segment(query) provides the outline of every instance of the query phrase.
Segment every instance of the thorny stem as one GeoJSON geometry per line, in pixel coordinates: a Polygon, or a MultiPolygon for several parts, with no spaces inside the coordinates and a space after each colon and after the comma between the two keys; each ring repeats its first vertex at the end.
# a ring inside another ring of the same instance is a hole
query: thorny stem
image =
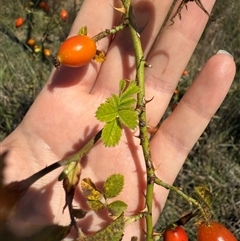
{"type": "Polygon", "coordinates": [[[154,182],[155,183],[167,189],[175,192],[188,202],[191,205],[195,205],[201,213],[204,219],[207,220],[208,220],[206,213],[199,202],[195,199],[189,196],[183,192],[178,188],[172,185],[166,183],[159,179],[160,178],[155,177],[154,182]]]}
{"type": "Polygon", "coordinates": [[[113,35],[122,30],[128,25],[128,22],[127,21],[123,21],[123,23],[119,24],[121,25],[116,26],[111,29],[106,29],[105,31],[101,32],[93,37],[92,38],[93,40],[97,42],[98,41],[108,36],[109,35],[113,35]]]}
{"type": "Polygon", "coordinates": [[[49,166],[48,166],[24,180],[28,185],[28,187],[29,187],[38,180],[49,173],[58,168],[66,165],[65,169],[59,177],[59,180],[65,179],[64,178],[67,173],[65,173],[65,170],[67,170],[67,166],[72,162],[76,162],[81,161],[82,158],[91,150],[94,145],[101,137],[102,129],[86,144],[86,145],[77,152],[74,154],[70,156],[52,164],[49,166]]]}
{"type": "Polygon", "coordinates": [[[152,210],[153,190],[154,184],[153,177],[155,176],[154,172],[154,168],[152,164],[151,157],[149,141],[146,122],[146,116],[145,107],[146,103],[145,96],[145,62],[141,42],[139,33],[135,30],[133,26],[135,26],[134,22],[134,17],[132,11],[131,5],[130,4],[130,0],[122,1],[124,6],[126,10],[126,18],[129,19],[129,28],[133,44],[135,54],[136,74],[136,83],[139,87],[140,90],[137,96],[137,108],[139,112],[139,136],[141,143],[145,162],[147,175],[146,201],[147,212],[146,217],[146,240],[149,241],[154,240],[152,235],[153,231],[152,210]]]}

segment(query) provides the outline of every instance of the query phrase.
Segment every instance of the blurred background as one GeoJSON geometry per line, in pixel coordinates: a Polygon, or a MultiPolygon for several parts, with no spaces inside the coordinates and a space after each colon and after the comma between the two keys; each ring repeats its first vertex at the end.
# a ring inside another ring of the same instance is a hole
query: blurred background
{"type": "MultiPolygon", "coordinates": [[[[237,73],[233,84],[224,102],[215,115],[207,128],[189,155],[186,162],[174,184],[190,195],[195,187],[201,184],[207,185],[214,194],[213,207],[213,218],[223,224],[233,232],[240,241],[240,13],[240,0],[227,1],[219,0],[215,4],[212,15],[217,21],[209,22],[193,55],[180,80],[166,113],[165,117],[171,113],[207,59],[221,49],[229,51],[234,57],[237,67],[237,73]]],[[[73,21],[82,4],[82,0],[70,0],[66,1],[56,0],[36,1],[18,0],[1,2],[0,37],[0,109],[1,116],[0,123],[0,140],[4,139],[20,122],[46,81],[52,68],[52,56],[56,54],[60,44],[66,37],[73,21]]],[[[156,226],[156,230],[160,231],[164,226],[177,220],[180,216],[189,211],[189,206],[174,193],[170,193],[167,203],[156,226]]],[[[185,225],[191,241],[196,239],[196,229],[192,221],[185,225]]]]}

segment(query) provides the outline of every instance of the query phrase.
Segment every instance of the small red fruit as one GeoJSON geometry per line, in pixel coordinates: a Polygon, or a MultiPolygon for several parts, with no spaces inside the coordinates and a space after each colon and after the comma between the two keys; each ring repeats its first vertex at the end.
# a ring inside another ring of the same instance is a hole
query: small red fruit
{"type": "Polygon", "coordinates": [[[39,8],[40,8],[46,12],[49,12],[50,10],[50,8],[48,4],[46,3],[48,2],[42,1],[39,3],[39,8]]]}
{"type": "Polygon", "coordinates": [[[60,16],[63,21],[66,21],[68,18],[68,12],[64,9],[62,9],[60,13],[60,16]]]}
{"type": "Polygon", "coordinates": [[[186,232],[185,231],[181,226],[177,226],[177,227],[171,229],[167,229],[164,233],[163,238],[164,241],[188,241],[188,237],[186,232]]]}
{"type": "Polygon", "coordinates": [[[60,64],[70,67],[79,67],[83,66],[87,64],[92,60],[95,55],[96,51],[96,43],[93,39],[88,36],[84,35],[77,35],[69,38],[64,41],[60,47],[59,52],[58,50],[57,58],[55,58],[55,62],[56,62],[57,59],[59,63],[54,63],[56,67],[60,64]]]}
{"type": "Polygon", "coordinates": [[[197,240],[200,241],[237,241],[237,240],[234,236],[226,227],[219,223],[211,220],[209,224],[203,223],[199,226],[198,231],[197,240]]]}
{"type": "Polygon", "coordinates": [[[31,38],[27,41],[27,44],[30,46],[34,46],[35,44],[35,40],[31,38]]]}
{"type": "Polygon", "coordinates": [[[22,26],[24,22],[24,19],[21,17],[20,17],[16,19],[15,22],[15,27],[18,28],[22,26]]]}

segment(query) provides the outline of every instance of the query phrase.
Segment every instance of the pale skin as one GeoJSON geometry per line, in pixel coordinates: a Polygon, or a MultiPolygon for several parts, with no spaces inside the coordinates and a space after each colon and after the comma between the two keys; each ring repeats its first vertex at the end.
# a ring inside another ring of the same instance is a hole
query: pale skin
{"type": "MultiPolygon", "coordinates": [[[[5,183],[24,179],[32,174],[81,148],[88,140],[94,136],[101,127],[94,114],[100,103],[113,93],[118,93],[118,81],[123,78],[134,79],[134,58],[127,28],[112,40],[108,37],[97,43],[98,49],[106,51],[108,56],[103,64],[92,62],[84,67],[74,69],[63,67],[59,70],[54,69],[43,89],[20,124],[1,144],[1,152],[8,150],[7,166],[4,172],[5,183]]],[[[188,62],[195,48],[208,19],[205,13],[194,3],[188,4],[188,11],[183,9],[181,22],[177,17],[173,26],[168,23],[152,49],[152,46],[172,2],[168,0],[152,1],[132,1],[135,10],[138,26],[143,26],[148,19],[148,23],[141,35],[144,51],[147,61],[154,68],[146,68],[146,99],[154,98],[147,106],[147,120],[149,125],[156,126],[163,115],[180,77],[188,62]]],[[[173,183],[189,152],[200,136],[226,96],[235,75],[235,65],[232,57],[222,52],[209,59],[175,110],[163,123],[150,144],[153,162],[158,177],[168,183],[173,183]]],[[[101,187],[102,182],[112,173],[122,173],[125,178],[125,186],[119,197],[129,205],[125,215],[131,215],[144,209],[145,175],[145,166],[139,141],[131,130],[123,135],[120,145],[114,148],[105,148],[100,141],[83,160],[82,178],[89,177],[101,187]]],[[[22,198],[17,213],[11,221],[14,230],[20,235],[28,233],[23,228],[34,230],[33,225],[56,223],[66,225],[70,223],[67,209],[63,215],[62,210],[65,202],[65,198],[61,183],[56,180],[62,169],[57,169],[34,184],[32,189],[22,198]]],[[[93,36],[106,29],[118,24],[122,15],[111,8],[111,6],[121,7],[118,1],[101,1],[90,0],[85,1],[72,27],[70,35],[76,35],[81,26],[88,26],[88,36],[93,36]]],[[[104,220],[106,215],[89,212],[86,218],[78,223],[84,232],[92,232],[98,230],[105,225],[104,220]]],[[[164,206],[167,197],[168,191],[156,185],[154,195],[153,221],[156,221],[164,206]]],[[[126,228],[123,239],[129,241],[131,236],[136,236],[144,241],[144,220],[130,225],[126,228]]],[[[78,189],[74,201],[74,206],[89,210],[78,189]]],[[[203,0],[202,4],[210,13],[215,0],[203,0]]]]}

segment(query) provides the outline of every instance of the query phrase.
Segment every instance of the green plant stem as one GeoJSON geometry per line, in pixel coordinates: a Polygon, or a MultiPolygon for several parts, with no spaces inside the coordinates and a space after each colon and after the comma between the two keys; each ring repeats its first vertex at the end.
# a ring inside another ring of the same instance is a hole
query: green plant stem
{"type": "Polygon", "coordinates": [[[86,145],[77,152],[74,154],[59,161],[52,164],[48,166],[24,180],[23,180],[25,184],[26,182],[28,187],[29,187],[38,180],[49,173],[58,168],[62,166],[67,166],[59,177],[59,181],[60,180],[64,179],[65,175],[66,175],[65,170],[69,170],[67,168],[70,163],[75,162],[81,161],[81,160],[91,149],[94,145],[101,137],[102,129],[86,144],[86,145]]]}
{"type": "Polygon", "coordinates": [[[137,96],[137,109],[139,112],[139,118],[138,116],[139,124],[139,136],[141,143],[142,148],[145,162],[147,175],[146,201],[147,212],[146,217],[146,241],[153,241],[153,228],[152,213],[153,193],[154,183],[153,178],[155,177],[154,170],[152,163],[150,149],[149,140],[146,122],[146,116],[145,107],[146,103],[145,96],[145,62],[141,43],[139,33],[135,30],[134,26],[136,26],[134,20],[135,19],[132,10],[129,0],[124,0],[126,1],[122,1],[124,6],[126,10],[126,18],[129,19],[129,27],[130,33],[132,40],[135,54],[136,74],[136,82],[140,90],[137,96]]]}
{"type": "Polygon", "coordinates": [[[101,32],[93,37],[92,38],[93,40],[97,42],[98,41],[108,36],[108,35],[112,35],[117,33],[118,32],[122,30],[128,25],[128,21],[126,20],[127,21],[123,21],[120,25],[116,26],[111,29],[106,29],[105,31],[101,32]]]}
{"type": "Polygon", "coordinates": [[[132,223],[140,220],[141,219],[146,217],[147,213],[148,212],[141,212],[137,214],[132,216],[125,216],[125,226],[127,226],[132,223]]]}
{"type": "Polygon", "coordinates": [[[175,192],[188,202],[191,205],[195,205],[201,213],[204,219],[207,220],[209,220],[208,219],[204,210],[199,202],[195,199],[189,196],[176,187],[172,185],[166,183],[159,179],[160,178],[155,177],[154,181],[156,184],[161,186],[167,189],[175,192]]]}

